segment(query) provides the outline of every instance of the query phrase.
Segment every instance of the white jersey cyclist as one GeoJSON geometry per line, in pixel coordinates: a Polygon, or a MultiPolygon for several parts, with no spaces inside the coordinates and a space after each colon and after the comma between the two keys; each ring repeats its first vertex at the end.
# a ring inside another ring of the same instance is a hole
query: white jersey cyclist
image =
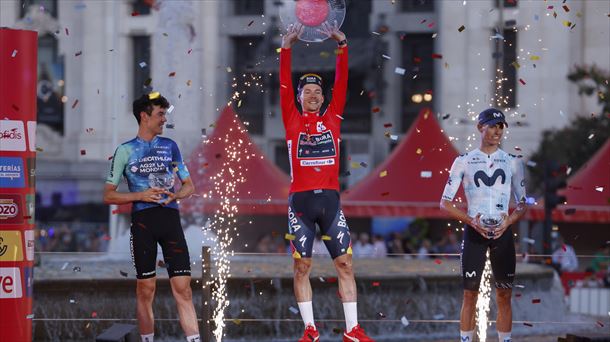
{"type": "Polygon", "coordinates": [[[484,217],[499,217],[503,214],[508,214],[511,189],[516,203],[526,202],[525,177],[523,164],[519,158],[500,149],[489,155],[479,149],[475,149],[456,158],[451,168],[448,180],[441,199],[452,201],[462,182],[468,205],[468,216],[473,218],[480,214],[484,217]]]}

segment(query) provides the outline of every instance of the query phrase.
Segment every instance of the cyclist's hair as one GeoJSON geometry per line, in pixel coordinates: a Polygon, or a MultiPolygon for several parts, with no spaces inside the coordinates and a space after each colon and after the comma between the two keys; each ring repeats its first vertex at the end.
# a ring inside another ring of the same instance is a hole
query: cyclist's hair
{"type": "Polygon", "coordinates": [[[145,112],[149,115],[153,114],[152,113],[153,107],[155,105],[165,109],[169,108],[169,103],[166,98],[157,93],[153,93],[149,94],[144,94],[133,102],[133,113],[139,125],[141,120],[140,115],[141,112],[145,112]]]}

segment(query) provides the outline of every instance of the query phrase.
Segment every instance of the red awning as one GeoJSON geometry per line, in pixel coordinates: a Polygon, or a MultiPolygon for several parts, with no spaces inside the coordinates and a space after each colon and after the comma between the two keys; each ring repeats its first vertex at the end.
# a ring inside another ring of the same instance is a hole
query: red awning
{"type": "MultiPolygon", "coordinates": [[[[208,136],[208,140],[195,149],[186,161],[196,190],[194,195],[187,199],[180,201],[181,214],[212,213],[221,208],[221,196],[225,189],[234,186],[233,195],[229,205],[237,207],[239,214],[286,214],[288,206],[287,202],[290,183],[289,177],[271,162],[266,159],[263,154],[251,139],[232,107],[226,107],[215,124],[212,134],[208,136]]],[[[119,210],[123,213],[127,207],[119,210]]]]}
{"type": "MultiPolygon", "coordinates": [[[[347,216],[358,216],[362,217],[377,216],[413,216],[433,218],[449,218],[447,214],[439,208],[440,199],[452,164],[458,153],[444,133],[430,109],[423,109],[417,119],[412,125],[402,141],[385,161],[366,177],[352,188],[345,191],[342,197],[342,206],[347,216]]],[[[462,189],[456,197],[465,201],[462,189]]]]}
{"type": "MultiPolygon", "coordinates": [[[[553,222],[578,222],[601,223],[610,223],[610,139],[604,144],[586,164],[585,164],[572,176],[567,180],[567,187],[563,194],[566,198],[567,204],[558,206],[552,213],[553,222]]],[[[544,220],[544,204],[540,203],[530,209],[529,218],[533,220],[544,220]]]]}

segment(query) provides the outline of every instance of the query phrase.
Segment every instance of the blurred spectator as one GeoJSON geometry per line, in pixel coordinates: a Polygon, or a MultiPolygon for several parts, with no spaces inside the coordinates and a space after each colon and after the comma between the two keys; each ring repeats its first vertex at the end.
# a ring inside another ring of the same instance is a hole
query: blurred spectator
{"type": "Polygon", "coordinates": [[[385,242],[382,236],[378,235],[374,235],[373,248],[373,257],[376,258],[383,258],[387,256],[387,247],[385,242]]]}
{"type": "Polygon", "coordinates": [[[369,258],[373,256],[373,246],[370,241],[369,234],[365,232],[360,233],[358,241],[353,245],[353,253],[354,257],[359,258],[369,258]]]}
{"type": "Polygon", "coordinates": [[[417,257],[416,257],[418,260],[422,260],[429,259],[430,255],[428,254],[432,253],[432,244],[430,240],[428,239],[424,239],[417,253],[417,257]]]}
{"type": "Polygon", "coordinates": [[[594,257],[591,261],[590,269],[595,273],[600,272],[607,272],[610,266],[610,244],[604,242],[598,249],[594,255],[594,257]]]}
{"type": "Polygon", "coordinates": [[[578,260],[572,246],[566,244],[562,236],[559,236],[557,239],[558,248],[552,253],[552,262],[558,269],[560,273],[565,272],[575,272],[578,268],[578,260]]]}
{"type": "Polygon", "coordinates": [[[273,247],[271,237],[268,235],[263,235],[258,239],[255,250],[258,253],[272,253],[276,251],[273,247]]]}
{"type": "MultiPolygon", "coordinates": [[[[405,250],[403,246],[403,242],[399,233],[396,232],[392,234],[392,237],[388,244],[388,250],[390,254],[404,254],[405,250]]],[[[399,257],[399,255],[391,255],[389,256],[395,257],[399,257]]]]}
{"type": "MultiPolygon", "coordinates": [[[[445,235],[439,244],[438,248],[438,252],[444,254],[459,254],[461,249],[460,244],[455,233],[452,231],[445,235]]],[[[458,257],[455,255],[453,256],[445,256],[448,257],[458,257]]]]}

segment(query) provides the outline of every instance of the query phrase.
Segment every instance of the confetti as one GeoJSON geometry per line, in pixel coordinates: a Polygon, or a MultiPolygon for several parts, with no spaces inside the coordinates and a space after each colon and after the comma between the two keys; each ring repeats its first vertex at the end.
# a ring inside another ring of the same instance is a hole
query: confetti
{"type": "Polygon", "coordinates": [[[77,98],[72,105],[72,109],[76,109],[74,108],[78,105],[79,101],[77,98]]]}
{"type": "Polygon", "coordinates": [[[133,11],[131,14],[132,17],[135,17],[140,15],[141,14],[137,11],[133,11]]]}
{"type": "Polygon", "coordinates": [[[80,155],[86,155],[86,150],[85,149],[81,149],[80,151],[80,155]]]}
{"type": "Polygon", "coordinates": [[[532,304],[537,304],[541,303],[541,299],[532,299],[532,304]]]}
{"type": "Polygon", "coordinates": [[[393,124],[391,123],[384,123],[384,127],[387,128],[389,128],[393,126],[393,124]]]}
{"type": "Polygon", "coordinates": [[[128,273],[124,271],[120,270],[120,275],[124,277],[128,277],[128,273]]]}
{"type": "Polygon", "coordinates": [[[533,327],[533,324],[525,322],[522,324],[529,327],[533,327]]]}
{"type": "Polygon", "coordinates": [[[510,64],[517,69],[521,68],[520,67],[520,64],[516,61],[514,61],[510,64]]]}
{"type": "Polygon", "coordinates": [[[419,155],[422,154],[422,149],[421,148],[417,148],[416,153],[417,154],[419,155]]]}
{"type": "Polygon", "coordinates": [[[345,120],[344,119],[342,116],[338,115],[335,116],[337,117],[341,120],[345,120]]]}
{"type": "Polygon", "coordinates": [[[169,105],[171,106],[167,109],[167,114],[171,114],[175,108],[173,105],[169,105]]]}
{"type": "Polygon", "coordinates": [[[192,80],[187,80],[186,84],[188,84],[186,85],[190,87],[192,84],[192,80]]]}
{"type": "Polygon", "coordinates": [[[77,273],[80,272],[81,272],[81,267],[77,266],[73,267],[73,272],[77,273]]]}
{"type": "Polygon", "coordinates": [[[296,235],[288,234],[289,233],[285,234],[285,239],[287,240],[291,240],[289,241],[295,240],[296,237],[294,236],[296,235]]]}
{"type": "Polygon", "coordinates": [[[594,139],[595,134],[590,134],[588,137],[588,138],[590,141],[593,137],[594,139]]]}
{"type": "Polygon", "coordinates": [[[373,107],[372,110],[373,113],[377,113],[381,111],[381,108],[379,107],[373,107]]]}
{"type": "Polygon", "coordinates": [[[437,320],[441,320],[445,318],[445,315],[443,314],[435,314],[433,317],[433,319],[437,320]]]}
{"type": "Polygon", "coordinates": [[[569,12],[570,10],[568,6],[567,5],[563,5],[562,8],[563,8],[565,12],[569,12]]]}
{"type": "Polygon", "coordinates": [[[76,304],[76,300],[74,299],[70,299],[69,302],[71,304],[76,304]]]}
{"type": "Polygon", "coordinates": [[[94,311],[91,313],[91,317],[94,318],[95,318],[99,315],[96,314],[98,313],[94,311]]]}
{"type": "Polygon", "coordinates": [[[28,314],[26,317],[26,319],[32,319],[36,316],[33,314],[28,314]]]}
{"type": "Polygon", "coordinates": [[[438,54],[434,53],[431,55],[433,59],[441,59],[443,58],[442,54],[438,54]]]}
{"type": "Polygon", "coordinates": [[[88,128],[85,130],[86,132],[87,133],[93,134],[94,132],[94,128],[88,128]]]}
{"type": "Polygon", "coordinates": [[[247,26],[250,27],[254,22],[254,20],[253,20],[249,22],[247,26]]]}
{"type": "Polygon", "coordinates": [[[420,174],[420,178],[431,178],[432,176],[432,171],[421,171],[420,174]]]}
{"type": "Polygon", "coordinates": [[[501,34],[497,33],[495,35],[490,37],[490,39],[493,39],[504,40],[504,38],[501,34]]]}
{"type": "Polygon", "coordinates": [[[232,322],[237,325],[240,325],[241,324],[241,320],[237,319],[233,319],[232,322]]]}
{"type": "Polygon", "coordinates": [[[531,245],[535,244],[535,240],[530,238],[523,238],[523,242],[530,244],[533,244],[531,245]]]}
{"type": "Polygon", "coordinates": [[[515,284],[514,287],[521,288],[525,288],[525,286],[521,284],[515,284]]]}
{"type": "Polygon", "coordinates": [[[465,30],[465,26],[463,25],[458,28],[458,32],[461,32],[465,30]]]}
{"type": "Polygon", "coordinates": [[[531,57],[530,55],[530,60],[535,61],[539,60],[540,58],[540,57],[536,55],[532,55],[531,57]]]}
{"type": "Polygon", "coordinates": [[[604,326],[604,324],[600,321],[599,320],[596,322],[598,326],[603,328],[604,326]]]}
{"type": "Polygon", "coordinates": [[[377,313],[377,314],[380,319],[385,319],[386,317],[386,315],[384,313],[380,312],[377,313]]]}
{"type": "Polygon", "coordinates": [[[297,314],[299,313],[299,310],[296,308],[292,306],[290,306],[289,309],[289,311],[296,315],[297,314]]]}
{"type": "Polygon", "coordinates": [[[409,324],[409,323],[408,319],[404,316],[401,317],[401,322],[403,325],[404,326],[408,326],[409,324]]]}
{"type": "Polygon", "coordinates": [[[387,55],[383,54],[382,56],[384,59],[391,60],[391,57],[387,55]]]}
{"type": "Polygon", "coordinates": [[[397,74],[402,75],[404,75],[406,71],[406,69],[400,67],[396,67],[394,72],[397,74]]]}
{"type": "Polygon", "coordinates": [[[331,237],[327,235],[322,235],[322,237],[321,237],[323,241],[330,241],[331,239],[331,237]]]}
{"type": "Polygon", "coordinates": [[[536,167],[537,165],[538,164],[534,161],[529,161],[525,164],[528,166],[532,167],[536,167]]]}
{"type": "Polygon", "coordinates": [[[373,282],[372,285],[374,287],[379,287],[380,286],[380,282],[373,282]]]}
{"type": "Polygon", "coordinates": [[[168,77],[175,77],[176,73],[175,70],[174,72],[170,72],[168,75],[168,77]]]}
{"type": "Polygon", "coordinates": [[[65,31],[66,35],[69,36],[69,31],[67,27],[66,26],[65,31]]]}
{"type": "Polygon", "coordinates": [[[519,146],[515,146],[514,149],[517,151],[521,151],[522,150],[519,146]]]}
{"type": "Polygon", "coordinates": [[[571,27],[572,26],[572,22],[568,21],[563,21],[563,25],[567,27],[571,27]]]}
{"type": "Polygon", "coordinates": [[[521,78],[519,78],[519,82],[523,85],[526,85],[526,82],[521,78]]]}
{"type": "Polygon", "coordinates": [[[434,259],[436,260],[434,262],[439,265],[442,264],[442,260],[438,259],[434,259]]]}
{"type": "Polygon", "coordinates": [[[381,192],[381,196],[384,197],[389,195],[391,193],[387,192],[383,192],[382,194],[381,192]]]}
{"type": "Polygon", "coordinates": [[[147,65],[147,63],[145,62],[140,62],[139,65],[141,68],[145,68],[147,65]]]}
{"type": "Polygon", "coordinates": [[[387,170],[383,170],[385,171],[380,172],[379,177],[381,178],[386,177],[388,173],[387,170]]]}
{"type": "Polygon", "coordinates": [[[603,192],[604,191],[604,187],[601,187],[599,186],[594,189],[599,192],[603,192]]]}
{"type": "Polygon", "coordinates": [[[18,52],[18,50],[13,50],[11,57],[13,58],[16,57],[16,56],[18,52]]]}
{"type": "Polygon", "coordinates": [[[368,167],[368,164],[364,162],[360,162],[360,164],[358,164],[364,168],[368,167]]]}
{"type": "Polygon", "coordinates": [[[82,51],[79,51],[75,53],[75,57],[77,57],[81,55],[82,55],[82,51]]]}

